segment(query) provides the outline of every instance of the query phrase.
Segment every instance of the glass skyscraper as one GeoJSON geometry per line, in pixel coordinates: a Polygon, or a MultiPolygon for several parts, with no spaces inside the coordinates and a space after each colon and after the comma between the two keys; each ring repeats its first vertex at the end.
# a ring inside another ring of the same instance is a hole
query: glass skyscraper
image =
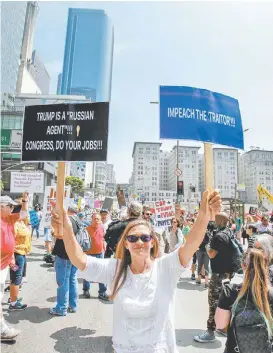
{"type": "MultiPolygon", "coordinates": [[[[1,93],[15,93],[19,67],[20,63],[20,57],[24,30],[27,7],[27,1],[15,1],[17,2],[2,1],[1,4],[1,93]]],[[[1,101],[1,105],[5,105],[5,103],[1,101]]]]}
{"type": "Polygon", "coordinates": [[[114,36],[112,23],[104,10],[81,9],[69,8],[63,67],[61,85],[61,94],[82,95],[87,97],[96,102],[110,101],[111,95],[112,68],[113,60],[113,54],[114,36]]]}

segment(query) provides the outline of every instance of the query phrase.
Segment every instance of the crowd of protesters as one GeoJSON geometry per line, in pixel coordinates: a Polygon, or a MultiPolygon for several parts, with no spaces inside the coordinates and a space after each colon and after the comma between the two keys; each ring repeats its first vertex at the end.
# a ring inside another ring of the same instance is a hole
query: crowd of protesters
{"type": "MultiPolygon", "coordinates": [[[[253,348],[257,344],[260,349],[252,352],[270,353],[273,334],[272,300],[273,270],[273,236],[272,219],[265,215],[247,215],[245,223],[238,213],[233,217],[221,211],[221,197],[215,192],[210,195],[205,193],[198,212],[190,213],[181,213],[180,217],[173,217],[170,222],[170,226],[160,230],[156,227],[156,220],[150,207],[133,202],[116,217],[106,209],[97,210],[88,215],[74,206],[69,207],[63,222],[64,234],[60,237],[56,231],[59,222],[58,215],[54,212],[52,227],[44,229],[44,236],[46,252],[44,258],[46,262],[54,264],[56,276],[57,303],[48,313],[55,316],[65,316],[69,313],[76,313],[78,306],[78,276],[83,278],[82,296],[87,299],[91,298],[90,289],[93,282],[98,283],[98,298],[106,303],[114,303],[114,318],[113,347],[116,353],[127,352],[131,346],[138,352],[156,352],[173,353],[177,352],[174,335],[174,329],[168,303],[172,302],[177,282],[185,270],[191,270],[191,279],[199,286],[204,282],[204,288],[208,290],[208,302],[209,306],[207,330],[192,338],[198,343],[210,343],[216,341],[215,330],[227,337],[225,353],[242,352],[250,352],[246,337],[251,332],[255,334],[256,325],[264,329],[257,332],[257,340],[251,343],[253,348]],[[256,321],[250,327],[243,309],[248,307],[248,314],[251,310],[256,321]],[[232,279],[236,273],[242,273],[242,283],[236,286],[232,284],[232,279]],[[131,314],[135,319],[130,322],[133,331],[128,330],[126,323],[131,314]],[[160,298],[160,307],[156,303],[155,298],[160,298]],[[155,320],[155,315],[160,316],[161,320],[155,320]],[[137,279],[141,278],[141,287],[137,279]],[[247,328],[242,330],[244,323],[247,328]]],[[[9,302],[9,312],[24,310],[28,307],[19,296],[19,291],[26,269],[26,256],[31,252],[31,241],[35,230],[37,239],[40,235],[41,212],[37,205],[28,213],[28,194],[24,193],[23,197],[15,202],[7,196],[1,196],[1,303],[3,297],[4,287],[8,272],[10,269],[10,285],[5,289],[10,291],[9,302]]],[[[1,340],[12,340],[20,333],[5,322],[1,309],[1,340]]]]}

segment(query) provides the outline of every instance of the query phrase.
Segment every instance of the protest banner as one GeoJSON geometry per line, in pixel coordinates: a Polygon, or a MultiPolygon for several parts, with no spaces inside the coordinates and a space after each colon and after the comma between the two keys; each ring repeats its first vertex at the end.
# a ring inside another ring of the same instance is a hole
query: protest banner
{"type": "Polygon", "coordinates": [[[102,209],[107,210],[110,212],[112,208],[113,204],[113,198],[108,197],[107,196],[104,200],[102,207],[102,209]]]}
{"type": "MultiPolygon", "coordinates": [[[[22,161],[55,161],[59,162],[57,172],[56,208],[60,221],[62,221],[63,215],[63,207],[65,191],[65,161],[107,161],[107,155],[109,102],[101,102],[99,103],[69,104],[60,104],[29,106],[25,107],[23,133],[22,156],[22,161]]],[[[61,224],[57,232],[60,239],[64,233],[61,224]]]]}
{"type": "Polygon", "coordinates": [[[123,190],[119,189],[118,189],[117,193],[116,193],[119,206],[119,208],[125,207],[127,206],[123,190]]]}
{"type": "Polygon", "coordinates": [[[164,227],[165,228],[171,226],[171,219],[176,216],[175,215],[175,209],[174,205],[172,201],[162,200],[164,201],[156,201],[155,204],[155,215],[156,227],[160,228],[164,227]]]}
{"type": "Polygon", "coordinates": [[[32,194],[35,193],[43,193],[44,191],[44,173],[40,172],[11,172],[10,187],[10,192],[15,193],[22,193],[26,191],[27,191],[32,194]]]}
{"type": "Polygon", "coordinates": [[[108,123],[109,103],[101,102],[103,103],[65,104],[30,106],[25,107],[23,134],[22,161],[107,161],[108,123]]]}
{"type": "MultiPolygon", "coordinates": [[[[45,191],[43,207],[42,222],[42,226],[46,228],[49,228],[51,224],[51,214],[52,210],[51,201],[56,201],[56,186],[45,186],[45,191]]],[[[64,199],[64,204],[66,209],[67,209],[70,203],[70,186],[65,186],[64,199]]]]}
{"type": "Polygon", "coordinates": [[[201,141],[205,143],[214,143],[237,148],[244,149],[243,131],[241,117],[238,100],[231,97],[203,89],[180,86],[160,86],[160,139],[191,140],[201,141]]]}

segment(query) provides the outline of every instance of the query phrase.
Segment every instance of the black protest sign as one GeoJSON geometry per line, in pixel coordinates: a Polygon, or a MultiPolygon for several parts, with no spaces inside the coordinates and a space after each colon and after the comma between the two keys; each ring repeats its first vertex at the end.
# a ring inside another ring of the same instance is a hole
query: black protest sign
{"type": "Polygon", "coordinates": [[[40,106],[29,106],[25,107],[22,153],[22,161],[106,161],[107,157],[108,129],[109,102],[103,102],[101,103],[67,104],[39,105],[40,106]]]}
{"type": "Polygon", "coordinates": [[[111,198],[106,197],[103,203],[102,208],[103,209],[110,211],[111,211],[113,203],[113,199],[111,198]]]}

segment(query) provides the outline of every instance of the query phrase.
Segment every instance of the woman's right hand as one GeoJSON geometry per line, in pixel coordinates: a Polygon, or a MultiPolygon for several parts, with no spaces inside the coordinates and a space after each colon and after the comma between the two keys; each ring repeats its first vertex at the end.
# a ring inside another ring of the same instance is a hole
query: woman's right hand
{"type": "Polygon", "coordinates": [[[63,222],[60,218],[59,215],[56,210],[56,202],[51,202],[51,203],[53,207],[52,214],[51,225],[53,229],[54,233],[54,236],[57,238],[62,239],[63,237],[58,235],[60,226],[62,225],[63,227],[64,232],[69,232],[73,231],[72,225],[66,210],[67,209],[63,208],[63,222]]]}

